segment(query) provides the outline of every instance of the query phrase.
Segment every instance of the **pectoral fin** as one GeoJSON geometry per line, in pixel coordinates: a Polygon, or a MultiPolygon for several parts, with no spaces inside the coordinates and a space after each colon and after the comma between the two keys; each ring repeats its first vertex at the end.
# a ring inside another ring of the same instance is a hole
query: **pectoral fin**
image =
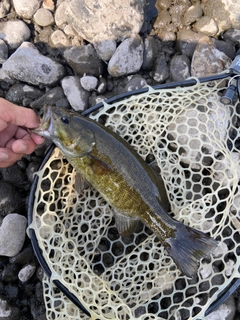
{"type": "Polygon", "coordinates": [[[81,194],[83,190],[87,188],[89,185],[89,183],[80,173],[76,172],[75,179],[75,189],[78,194],[81,194]]]}
{"type": "Polygon", "coordinates": [[[116,215],[115,213],[115,223],[119,233],[122,236],[128,236],[132,234],[135,230],[139,220],[137,218],[133,218],[125,216],[121,214],[117,213],[116,215]]]}
{"type": "Polygon", "coordinates": [[[106,163],[100,159],[99,159],[96,157],[91,157],[91,160],[90,165],[93,171],[96,175],[102,175],[106,174],[110,171],[111,167],[106,163]]]}

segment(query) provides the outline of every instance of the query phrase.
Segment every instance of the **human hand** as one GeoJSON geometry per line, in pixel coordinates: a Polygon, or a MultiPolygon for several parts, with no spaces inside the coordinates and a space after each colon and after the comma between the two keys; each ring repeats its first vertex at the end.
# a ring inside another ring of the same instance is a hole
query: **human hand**
{"type": "Polygon", "coordinates": [[[11,165],[18,160],[25,154],[29,154],[33,152],[38,144],[41,144],[44,140],[44,138],[38,135],[27,130],[27,129],[36,128],[40,125],[40,121],[38,117],[33,110],[26,108],[17,106],[1,98],[0,99],[0,168],[4,168],[11,165]]]}

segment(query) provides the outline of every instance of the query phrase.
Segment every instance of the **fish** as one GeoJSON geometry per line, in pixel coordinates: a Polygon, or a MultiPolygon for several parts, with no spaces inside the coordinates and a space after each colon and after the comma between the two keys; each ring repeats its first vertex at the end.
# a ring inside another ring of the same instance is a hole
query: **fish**
{"type": "Polygon", "coordinates": [[[169,202],[165,186],[160,175],[155,172],[133,148],[127,141],[109,128],[89,118],[82,116],[77,112],[54,106],[46,106],[38,128],[32,129],[35,133],[52,140],[69,162],[82,177],[98,191],[114,211],[115,222],[120,235],[125,236],[133,233],[139,220],[148,227],[158,238],[181,272],[188,277],[192,278],[197,272],[200,259],[210,255],[217,245],[217,241],[208,235],[187,225],[173,218],[169,213],[169,202]]]}

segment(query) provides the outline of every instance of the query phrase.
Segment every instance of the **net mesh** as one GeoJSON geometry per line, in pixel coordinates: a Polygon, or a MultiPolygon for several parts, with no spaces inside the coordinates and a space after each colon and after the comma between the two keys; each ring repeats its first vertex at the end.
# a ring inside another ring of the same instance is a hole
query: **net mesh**
{"type": "Polygon", "coordinates": [[[232,279],[239,276],[239,262],[240,258],[239,241],[239,207],[240,199],[238,182],[240,158],[239,151],[239,105],[222,105],[219,99],[227,80],[222,80],[209,83],[197,83],[193,86],[156,90],[149,88],[148,92],[133,96],[110,105],[105,103],[103,107],[89,117],[108,126],[129,142],[145,160],[155,159],[163,178],[175,218],[197,229],[208,233],[218,241],[219,245],[210,257],[201,260],[197,275],[191,279],[182,275],[152,232],[143,225],[139,225],[135,233],[128,237],[122,237],[118,234],[111,209],[98,192],[89,185],[79,194],[75,191],[75,171],[56,147],[39,174],[35,195],[33,221],[29,228],[34,229],[44,258],[47,262],[52,274],[51,278],[44,277],[43,285],[48,319],[90,319],[52,284],[52,280],[59,280],[71,293],[75,295],[91,315],[91,319],[141,319],[201,319],[209,306],[232,279]]]}

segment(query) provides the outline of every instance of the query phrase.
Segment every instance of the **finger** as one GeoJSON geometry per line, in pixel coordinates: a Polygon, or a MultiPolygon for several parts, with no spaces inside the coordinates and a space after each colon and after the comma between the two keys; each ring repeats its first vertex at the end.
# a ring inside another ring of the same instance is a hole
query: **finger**
{"type": "Polygon", "coordinates": [[[40,120],[36,114],[32,109],[25,108],[23,107],[17,106],[9,102],[4,99],[0,98],[0,102],[1,110],[0,119],[4,122],[14,124],[19,126],[23,126],[29,128],[36,128],[40,125],[40,120]]]}
{"type": "Polygon", "coordinates": [[[5,168],[10,166],[14,164],[14,163],[22,158],[23,154],[17,154],[12,151],[13,150],[2,148],[0,148],[0,168],[5,168]]]}
{"type": "Polygon", "coordinates": [[[29,154],[33,152],[35,150],[36,146],[35,142],[29,137],[25,137],[24,139],[20,139],[16,140],[12,143],[12,151],[18,154],[29,154]]]}

